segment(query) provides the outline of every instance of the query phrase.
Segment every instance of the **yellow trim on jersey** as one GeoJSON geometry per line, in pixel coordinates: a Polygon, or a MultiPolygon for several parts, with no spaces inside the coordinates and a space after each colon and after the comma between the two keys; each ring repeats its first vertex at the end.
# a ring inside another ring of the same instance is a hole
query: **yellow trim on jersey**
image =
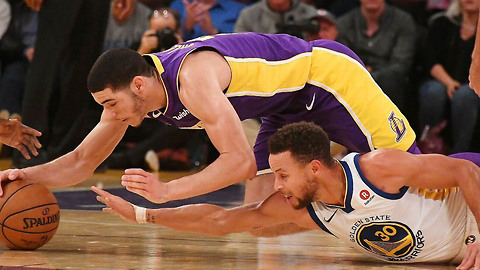
{"type": "Polygon", "coordinates": [[[169,104],[169,97],[168,95],[166,86],[161,75],[164,71],[163,65],[158,57],[152,54],[145,54],[142,56],[148,56],[153,60],[155,67],[157,70],[158,71],[160,80],[162,84],[166,99],[166,104],[164,112],[165,112],[168,110],[169,104]]]}
{"type": "Polygon", "coordinates": [[[145,54],[142,56],[149,56],[153,61],[157,70],[158,70],[159,74],[161,74],[165,71],[163,66],[161,62],[158,57],[152,54],[145,54]]]}
{"type": "Polygon", "coordinates": [[[413,143],[415,139],[415,135],[404,115],[399,110],[381,90],[369,73],[360,63],[346,54],[323,48],[314,47],[312,53],[312,63],[310,71],[308,83],[321,87],[333,94],[338,101],[345,107],[360,128],[367,139],[371,149],[382,148],[394,148],[406,151],[413,143]],[[390,124],[389,117],[404,125],[405,132],[401,138],[394,130],[395,125],[390,124]],[[375,104],[375,106],[370,106],[370,104],[375,104]],[[375,137],[371,136],[375,133],[375,137]]]}
{"type": "Polygon", "coordinates": [[[454,188],[446,189],[427,189],[421,188],[417,189],[417,193],[423,196],[428,199],[439,200],[443,200],[451,193],[458,192],[460,188],[456,187],[452,187],[454,188]]]}
{"type": "Polygon", "coordinates": [[[306,52],[285,60],[275,61],[269,61],[259,58],[241,58],[225,57],[230,66],[232,73],[232,79],[229,87],[226,93],[226,97],[241,96],[271,96],[281,92],[291,92],[301,90],[305,85],[308,77],[311,60],[311,52],[306,52]]]}

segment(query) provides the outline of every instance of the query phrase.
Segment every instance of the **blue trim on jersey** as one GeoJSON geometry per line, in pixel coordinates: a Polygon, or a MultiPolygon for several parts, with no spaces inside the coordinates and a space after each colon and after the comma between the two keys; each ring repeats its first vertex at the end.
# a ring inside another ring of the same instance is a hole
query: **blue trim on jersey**
{"type": "Polygon", "coordinates": [[[347,191],[345,197],[345,207],[341,208],[345,213],[349,213],[353,211],[355,209],[351,206],[351,202],[353,194],[353,180],[352,176],[351,171],[348,165],[345,161],[339,161],[343,168],[345,172],[346,178],[347,191]]]}
{"type": "Polygon", "coordinates": [[[370,182],[363,174],[359,164],[359,158],[360,154],[356,154],[354,158],[354,163],[359,174],[363,182],[378,195],[384,198],[389,199],[396,200],[402,198],[408,189],[409,188],[405,186],[401,188],[399,193],[388,193],[383,191],[379,189],[370,182]]]}
{"type": "Polygon", "coordinates": [[[336,237],[334,234],[329,231],[326,227],[320,220],[316,214],[314,209],[313,208],[312,204],[310,204],[306,206],[307,210],[313,220],[321,229],[330,234],[336,237]]]}

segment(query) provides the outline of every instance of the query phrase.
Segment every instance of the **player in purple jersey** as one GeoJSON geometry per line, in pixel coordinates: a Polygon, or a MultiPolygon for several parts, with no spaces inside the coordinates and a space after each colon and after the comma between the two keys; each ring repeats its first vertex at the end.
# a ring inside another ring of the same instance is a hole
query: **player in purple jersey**
{"type": "Polygon", "coordinates": [[[104,107],[100,122],[75,150],[47,164],[18,170],[7,170],[0,173],[0,180],[27,179],[50,186],[66,186],[78,183],[89,177],[100,163],[108,157],[123,136],[128,125],[137,126],[148,116],[179,127],[204,128],[220,154],[219,158],[200,172],[165,183],[161,182],[152,174],[139,169],[127,169],[122,177],[122,184],[129,190],[157,203],[186,198],[210,192],[247,179],[245,202],[261,201],[273,192],[273,175],[269,169],[267,140],[277,129],[286,124],[303,120],[314,122],[323,127],[331,139],[357,152],[365,152],[380,148],[396,148],[405,151],[418,152],[415,143],[415,135],[404,116],[380,89],[356,55],[343,45],[332,41],[314,41],[310,43],[287,35],[266,35],[251,33],[242,33],[204,37],[179,44],[164,52],[143,57],[130,50],[123,49],[106,52],[97,60],[89,75],[88,86],[95,100],[104,107]],[[244,134],[240,120],[252,117],[262,117],[262,125],[253,153],[244,134]]]}

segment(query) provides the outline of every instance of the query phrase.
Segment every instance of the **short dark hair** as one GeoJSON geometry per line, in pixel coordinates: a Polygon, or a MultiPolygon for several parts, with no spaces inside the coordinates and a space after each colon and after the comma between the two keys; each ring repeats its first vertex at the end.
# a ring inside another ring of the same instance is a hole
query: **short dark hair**
{"type": "Polygon", "coordinates": [[[268,143],[270,154],[277,154],[289,151],[294,159],[301,163],[306,164],[314,160],[318,160],[329,167],[333,166],[334,160],[330,153],[330,142],[328,136],[321,127],[313,123],[301,121],[297,123],[287,124],[277,131],[274,135],[269,138],[268,143]]]}
{"type": "Polygon", "coordinates": [[[135,51],[124,48],[114,49],[104,52],[96,61],[89,73],[87,81],[87,87],[91,93],[99,92],[108,87],[115,91],[128,86],[135,76],[142,76],[151,77],[156,74],[155,68],[150,65],[142,56],[135,51]]]}

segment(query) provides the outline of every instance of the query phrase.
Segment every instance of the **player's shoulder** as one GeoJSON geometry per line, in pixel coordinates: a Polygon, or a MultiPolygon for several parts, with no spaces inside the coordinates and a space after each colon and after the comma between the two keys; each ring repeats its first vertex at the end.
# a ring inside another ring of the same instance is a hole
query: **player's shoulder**
{"type": "Polygon", "coordinates": [[[378,187],[381,186],[388,190],[392,189],[395,190],[399,187],[403,186],[402,181],[403,181],[407,171],[408,163],[415,162],[414,160],[416,155],[411,154],[402,150],[396,149],[378,149],[361,155],[359,159],[359,164],[363,174],[371,183],[378,187]]]}

